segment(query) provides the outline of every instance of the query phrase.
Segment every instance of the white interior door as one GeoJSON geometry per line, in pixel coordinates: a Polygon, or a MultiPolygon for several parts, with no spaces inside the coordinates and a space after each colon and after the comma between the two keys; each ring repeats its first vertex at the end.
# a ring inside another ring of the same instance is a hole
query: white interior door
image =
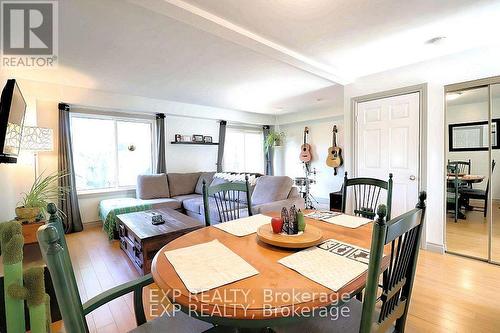
{"type": "Polygon", "coordinates": [[[356,124],[356,177],[370,177],[387,180],[389,173],[393,173],[392,218],[413,208],[418,201],[419,153],[419,93],[412,93],[360,103],[357,105],[356,124]]]}

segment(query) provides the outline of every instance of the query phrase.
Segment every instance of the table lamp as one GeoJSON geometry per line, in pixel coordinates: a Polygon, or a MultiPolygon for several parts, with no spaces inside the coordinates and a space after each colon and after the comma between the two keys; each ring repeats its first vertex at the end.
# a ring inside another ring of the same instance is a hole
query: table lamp
{"type": "Polygon", "coordinates": [[[22,136],[21,149],[25,151],[30,151],[34,152],[35,166],[35,178],[38,176],[37,171],[37,161],[36,156],[38,152],[45,152],[53,150],[53,131],[51,128],[47,128],[28,126],[24,126],[22,136]]]}

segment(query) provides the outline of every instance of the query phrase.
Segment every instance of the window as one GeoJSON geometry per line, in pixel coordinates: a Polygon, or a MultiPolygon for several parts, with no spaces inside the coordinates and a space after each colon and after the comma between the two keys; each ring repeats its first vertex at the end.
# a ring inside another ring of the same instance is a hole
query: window
{"type": "Polygon", "coordinates": [[[264,160],[263,137],[263,133],[261,130],[232,128],[227,128],[225,141],[224,154],[224,159],[223,163],[225,171],[236,172],[251,172],[264,173],[264,160]]]}
{"type": "Polygon", "coordinates": [[[129,119],[89,115],[73,114],[71,118],[71,127],[76,185],[78,191],[121,188],[135,186],[137,174],[147,174],[152,172],[153,160],[153,121],[134,119],[129,119]]]}

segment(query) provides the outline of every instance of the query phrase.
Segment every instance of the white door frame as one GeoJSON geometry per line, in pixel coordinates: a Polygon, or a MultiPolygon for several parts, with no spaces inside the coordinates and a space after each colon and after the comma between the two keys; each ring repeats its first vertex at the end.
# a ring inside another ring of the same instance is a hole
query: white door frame
{"type": "MultiPolygon", "coordinates": [[[[353,176],[356,177],[357,164],[358,162],[356,157],[357,141],[357,133],[356,116],[358,109],[358,104],[365,102],[386,98],[415,93],[419,93],[419,146],[418,187],[418,191],[425,190],[427,187],[427,166],[426,162],[427,152],[427,111],[428,107],[427,100],[427,83],[405,87],[351,98],[351,119],[350,121],[352,130],[351,133],[351,144],[352,150],[348,153],[353,162],[352,167],[353,176]]],[[[422,233],[421,247],[425,249],[427,244],[426,229],[424,226],[422,233]]]]}

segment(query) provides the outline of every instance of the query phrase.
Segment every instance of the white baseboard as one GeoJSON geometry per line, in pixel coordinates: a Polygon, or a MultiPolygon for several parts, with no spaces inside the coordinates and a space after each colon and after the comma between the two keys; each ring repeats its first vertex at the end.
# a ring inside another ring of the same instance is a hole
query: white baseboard
{"type": "Polygon", "coordinates": [[[425,246],[425,249],[429,251],[438,253],[443,254],[445,253],[444,245],[438,244],[427,242],[425,246]]]}
{"type": "Polygon", "coordinates": [[[100,221],[95,221],[83,222],[84,229],[86,227],[98,227],[96,226],[102,227],[103,223],[103,222],[99,220],[100,221]]]}

